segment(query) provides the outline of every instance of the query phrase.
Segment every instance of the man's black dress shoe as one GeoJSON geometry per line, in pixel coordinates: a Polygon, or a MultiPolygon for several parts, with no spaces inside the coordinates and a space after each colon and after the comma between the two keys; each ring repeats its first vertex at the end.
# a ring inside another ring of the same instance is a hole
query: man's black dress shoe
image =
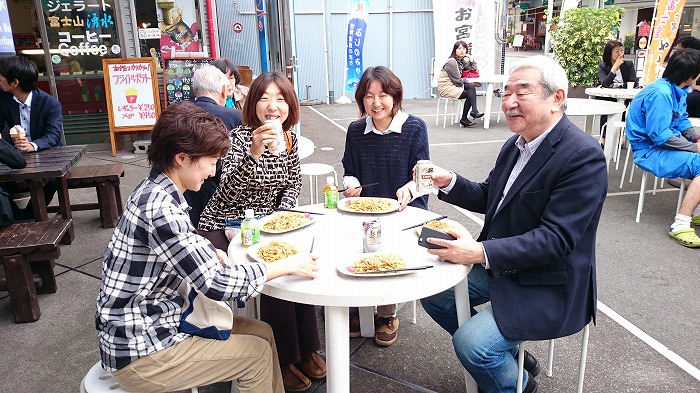
{"type": "Polygon", "coordinates": [[[528,372],[528,380],[526,385],[523,389],[523,393],[537,393],[538,391],[538,385],[533,375],[528,372]]]}
{"type": "Polygon", "coordinates": [[[484,116],[484,113],[474,112],[470,113],[470,115],[475,119],[480,118],[484,116]]]}
{"type": "Polygon", "coordinates": [[[531,354],[527,351],[525,351],[524,356],[524,369],[530,373],[534,377],[540,373],[541,369],[540,365],[537,359],[531,354]]]}
{"type": "Polygon", "coordinates": [[[467,119],[466,120],[462,119],[464,120],[460,120],[460,124],[464,127],[470,127],[476,124],[476,123],[471,121],[467,119]]]}

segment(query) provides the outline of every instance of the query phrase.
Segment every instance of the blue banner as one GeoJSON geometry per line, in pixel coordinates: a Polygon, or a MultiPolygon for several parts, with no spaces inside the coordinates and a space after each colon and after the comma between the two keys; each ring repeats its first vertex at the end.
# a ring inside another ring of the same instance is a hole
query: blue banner
{"type": "Polygon", "coordinates": [[[347,31],[347,55],[345,91],[352,94],[356,91],[357,86],[364,70],[363,63],[362,54],[367,25],[369,6],[369,0],[348,0],[349,17],[347,31]]]}
{"type": "Polygon", "coordinates": [[[15,55],[15,50],[12,32],[7,4],[6,0],[0,0],[0,55],[15,55]]]}
{"type": "Polygon", "coordinates": [[[259,42],[260,50],[261,66],[262,72],[266,72],[270,70],[269,69],[267,58],[268,55],[267,50],[267,39],[265,29],[265,22],[266,12],[263,0],[256,0],[256,9],[257,21],[259,33],[259,42]]]}

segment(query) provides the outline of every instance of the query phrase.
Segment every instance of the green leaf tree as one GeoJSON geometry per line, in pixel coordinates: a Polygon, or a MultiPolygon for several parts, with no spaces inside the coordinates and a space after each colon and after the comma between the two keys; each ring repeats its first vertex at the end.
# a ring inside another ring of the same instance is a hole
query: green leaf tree
{"type": "Polygon", "coordinates": [[[618,7],[600,8],[579,8],[567,10],[559,17],[552,18],[553,25],[550,31],[552,48],[554,52],[554,59],[562,65],[566,72],[571,86],[595,86],[599,84],[597,73],[597,66],[602,59],[602,55],[605,44],[610,40],[615,38],[615,32],[619,29],[621,19],[624,13],[624,9],[618,7]]]}

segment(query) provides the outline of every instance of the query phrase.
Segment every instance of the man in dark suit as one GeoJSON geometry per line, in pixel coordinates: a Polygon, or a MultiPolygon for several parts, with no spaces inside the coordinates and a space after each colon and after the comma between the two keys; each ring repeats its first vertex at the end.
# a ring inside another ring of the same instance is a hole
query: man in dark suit
{"type": "MultiPolygon", "coordinates": [[[[597,228],[607,190],[607,173],[604,155],[595,140],[571,123],[564,114],[568,82],[564,70],[553,60],[541,55],[521,61],[513,67],[505,87],[502,105],[510,130],[516,134],[508,140],[499,153],[495,166],[485,181],[478,184],[436,166],[433,178],[436,186],[440,188],[439,199],[485,215],[483,231],[475,241],[467,232],[450,231],[458,240],[427,239],[432,243],[447,247],[428,251],[444,260],[473,266],[468,278],[471,306],[492,302],[460,327],[456,317],[454,291],[447,291],[422,300],[424,307],[434,320],[453,335],[453,342],[457,356],[484,392],[514,392],[518,375],[516,357],[518,345],[525,340],[546,340],[576,333],[595,318],[596,302],[595,242],[597,228]]],[[[539,363],[527,353],[524,374],[525,393],[537,392],[537,384],[533,377],[539,370],[539,363]]]]}
{"type": "MultiPolygon", "coordinates": [[[[29,153],[44,150],[63,145],[62,139],[63,125],[62,109],[60,103],[50,95],[37,88],[38,74],[37,66],[25,57],[15,56],[0,57],[0,114],[0,126],[2,139],[9,142],[18,150],[24,153],[29,153]],[[22,127],[25,133],[11,137],[10,130],[16,126],[22,127]]],[[[51,180],[44,187],[44,195],[47,204],[51,202],[57,188],[55,180],[51,180]]],[[[17,219],[31,219],[33,215],[32,205],[15,214],[17,219]]],[[[5,189],[11,193],[22,191],[10,185],[5,189]]]]}
{"type": "Polygon", "coordinates": [[[63,121],[61,105],[54,97],[37,88],[38,72],[37,66],[27,58],[16,56],[8,56],[0,60],[0,111],[0,124],[3,128],[2,138],[12,142],[17,149],[25,153],[43,150],[62,145],[62,133],[63,121]],[[26,136],[14,139],[10,138],[9,129],[16,125],[21,126],[26,132],[26,136]]]}
{"type": "MultiPolygon", "coordinates": [[[[226,107],[227,87],[231,84],[225,74],[215,67],[207,65],[196,70],[193,76],[192,90],[195,97],[195,105],[221,119],[229,131],[241,125],[242,111],[237,109],[226,107]]],[[[191,208],[189,214],[195,229],[198,225],[199,218],[209,200],[218,186],[221,173],[220,160],[217,164],[215,176],[206,179],[200,190],[196,192],[187,190],[184,194],[186,200],[191,208]]]]}

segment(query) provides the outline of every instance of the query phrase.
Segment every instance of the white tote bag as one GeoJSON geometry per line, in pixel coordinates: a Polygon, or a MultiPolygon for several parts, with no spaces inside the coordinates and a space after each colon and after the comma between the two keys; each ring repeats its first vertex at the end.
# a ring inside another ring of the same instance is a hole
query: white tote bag
{"type": "Polygon", "coordinates": [[[184,297],[183,312],[179,329],[182,332],[211,339],[225,340],[229,338],[233,324],[233,312],[229,303],[225,301],[217,301],[207,297],[184,280],[178,291],[184,297]]]}

